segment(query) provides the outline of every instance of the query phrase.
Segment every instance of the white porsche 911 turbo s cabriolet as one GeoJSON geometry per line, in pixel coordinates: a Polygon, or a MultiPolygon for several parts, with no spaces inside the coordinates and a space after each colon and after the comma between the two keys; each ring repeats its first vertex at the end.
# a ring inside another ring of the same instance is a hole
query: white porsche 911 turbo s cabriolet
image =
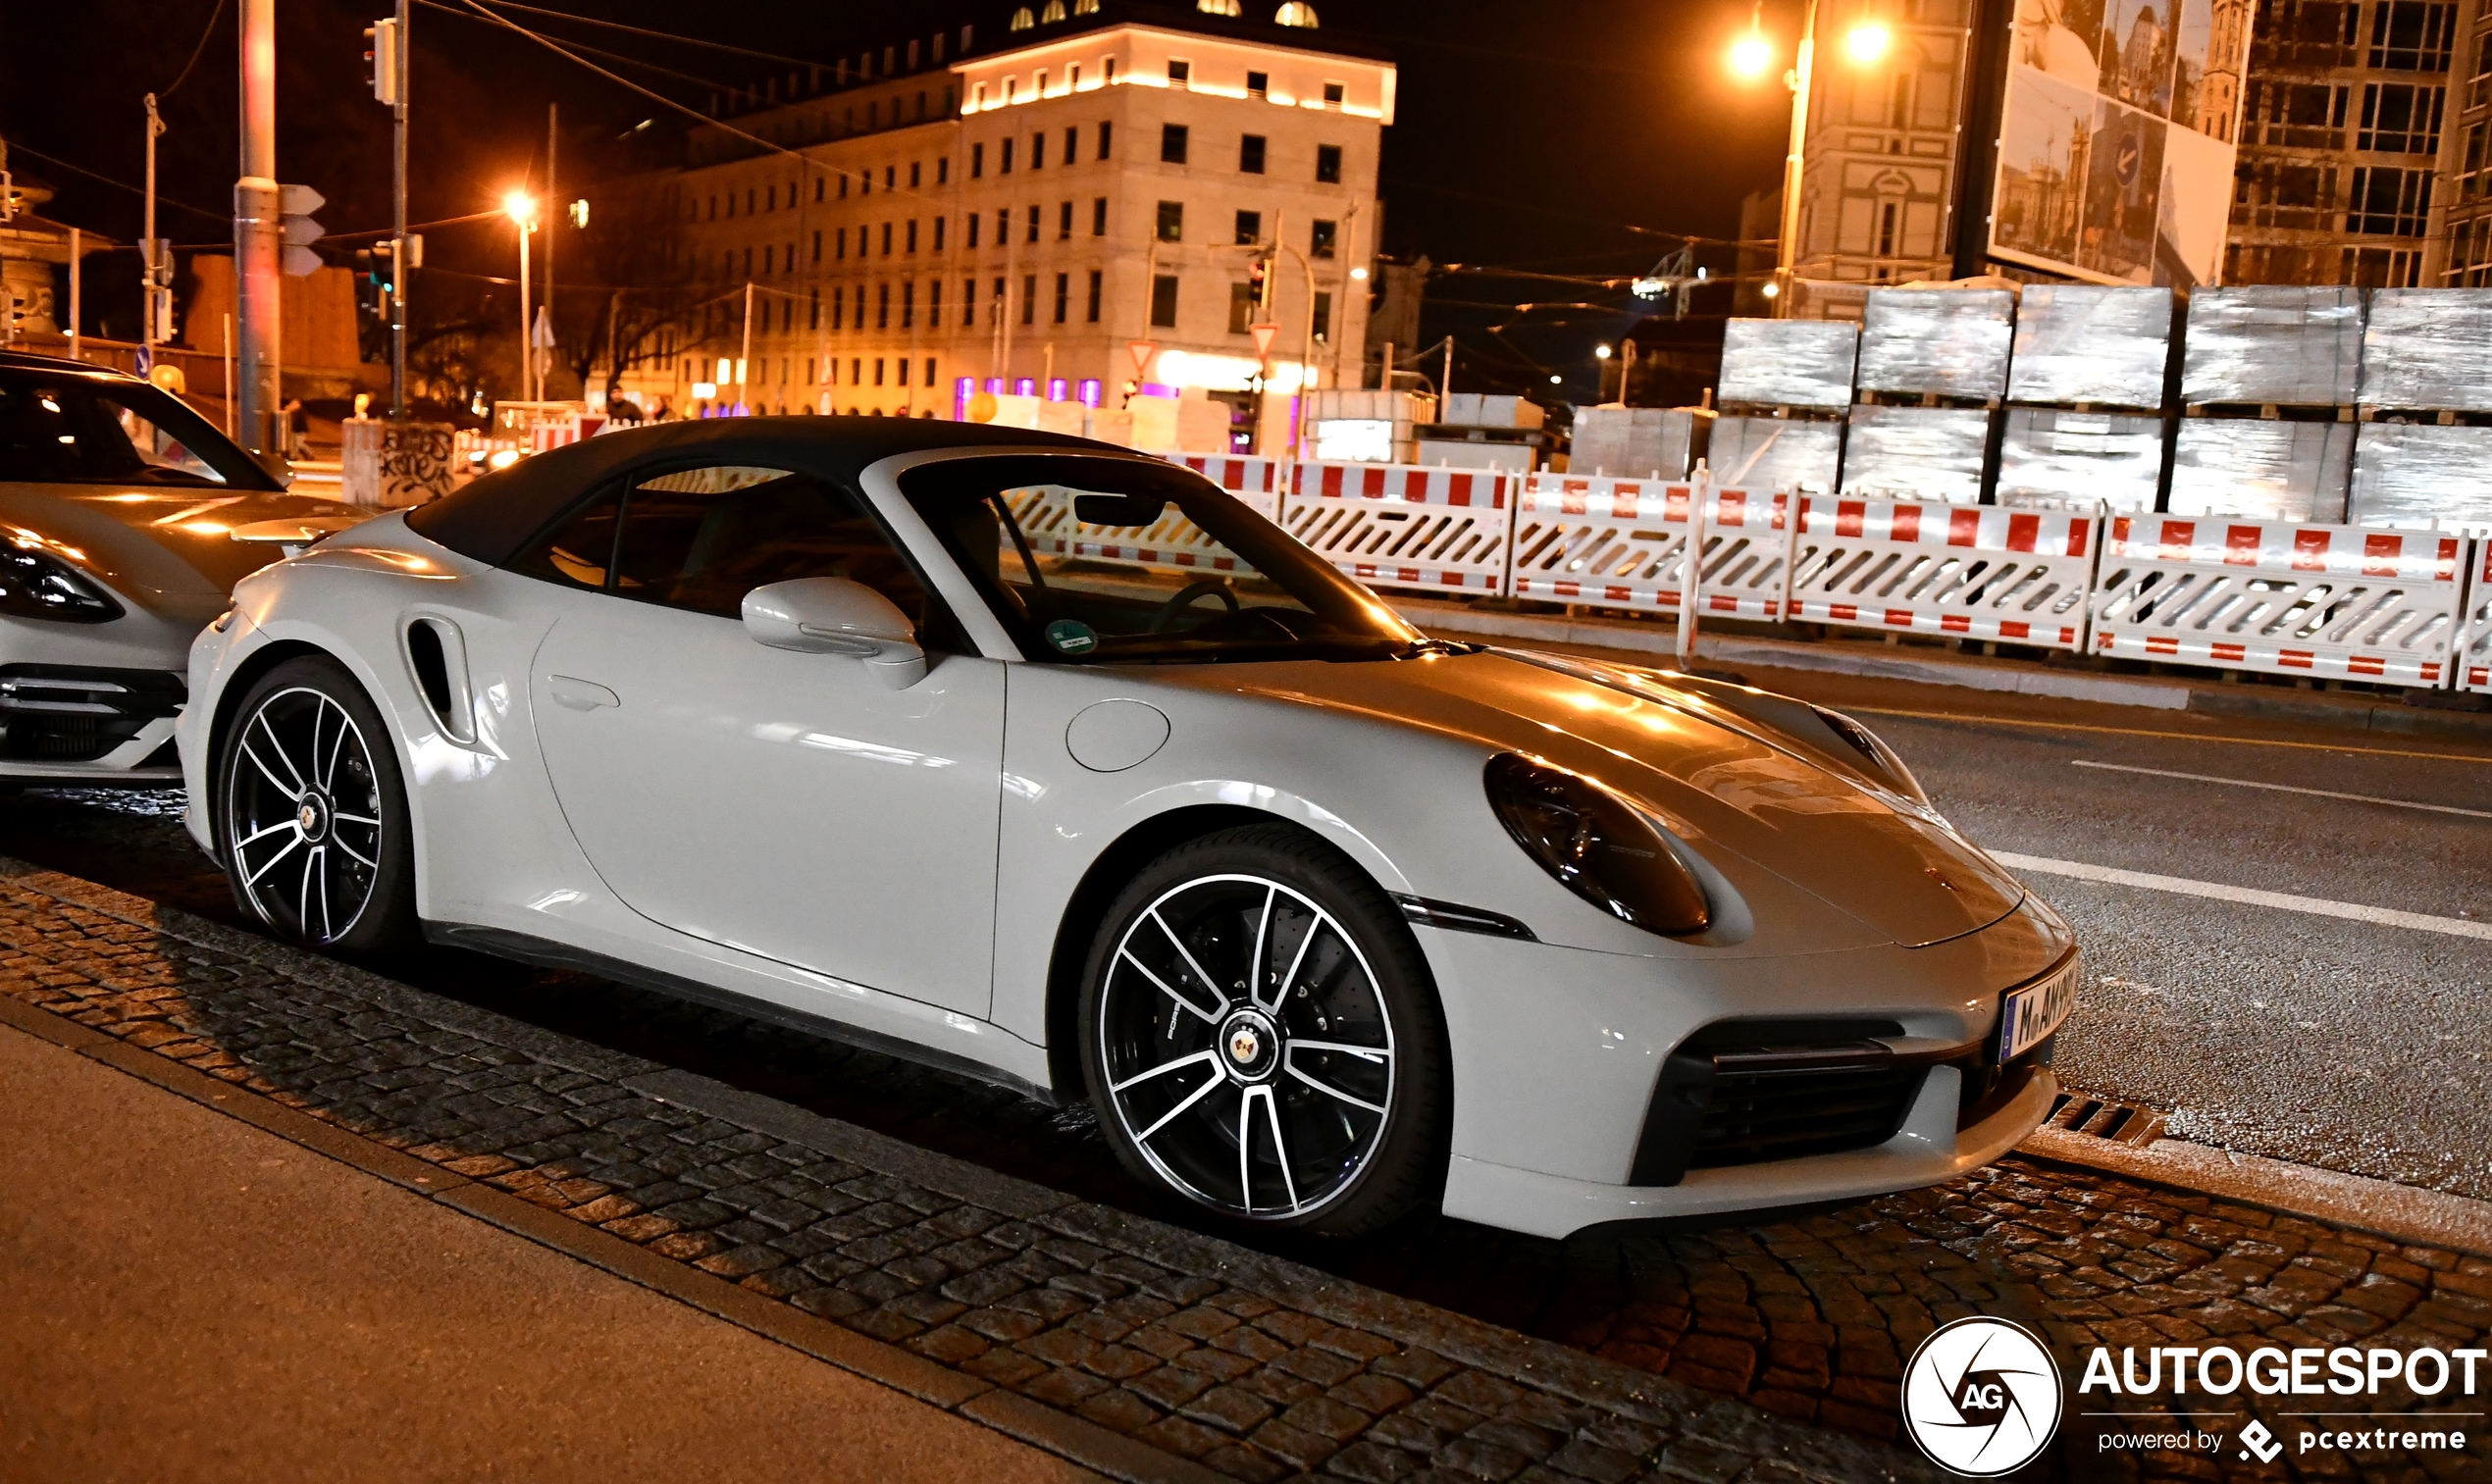
{"type": "Polygon", "coordinates": [[[193,635],[228,605],[234,581],[283,554],[278,541],[236,541],[234,533],[276,536],[272,524],[335,526],[351,523],[349,506],[286,493],[285,486],[179,399],[142,380],[106,368],[17,352],[0,352],[0,784],[167,784],[181,780],[172,733],[184,699],[186,654],[193,635]]]}
{"type": "Polygon", "coordinates": [[[1431,1199],[1455,1215],[1553,1237],[1603,1221],[1755,1210],[1927,1185],[1998,1157],[2046,1116],[2051,1038],[2071,1002],[2078,952],[2063,923],[1939,817],[1895,755],[1848,718],[1735,685],[1430,640],[1269,522],[1186,469],[1084,440],[924,421],[812,418],[695,422],[610,435],[536,457],[429,506],[374,520],[248,579],[196,645],[180,737],[194,837],[228,868],[240,905],[286,937],[354,952],[429,938],[723,1003],[1067,1102],[1087,1100],[1129,1169],[1220,1219],[1339,1235],[1368,1231],[1431,1199]],[[1110,546],[1158,551],[1158,570],[1092,560],[1110,546]]]}

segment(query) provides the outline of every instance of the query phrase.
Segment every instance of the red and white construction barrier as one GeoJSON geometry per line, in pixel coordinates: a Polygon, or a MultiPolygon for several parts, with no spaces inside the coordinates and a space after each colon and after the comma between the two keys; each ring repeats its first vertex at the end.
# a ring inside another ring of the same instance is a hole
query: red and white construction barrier
{"type": "Polygon", "coordinates": [[[1177,453],[1162,455],[1169,461],[1202,474],[1266,516],[1276,519],[1277,500],[1281,487],[1281,462],[1268,458],[1177,453]]]}
{"type": "Polygon", "coordinates": [[[2434,686],[2444,683],[2465,617],[2461,605],[2463,537],[2439,533],[2286,523],[2139,516],[2113,519],[2092,606],[2095,652],[2228,668],[2434,686]]]}
{"type": "Polygon", "coordinates": [[[2492,538],[2478,538],[2470,589],[2464,603],[2467,623],[2460,640],[2455,679],[2459,689],[2474,691],[2492,691],[2492,538]]]}
{"type": "Polygon", "coordinates": [[[2095,516],[1908,502],[1889,502],[1810,496],[1803,498],[1792,540],[1791,615],[1797,619],[1884,630],[1913,630],[2068,649],[2081,649],[2102,522],[2095,516]]]}
{"type": "Polygon", "coordinates": [[[1342,571],[1365,582],[1386,586],[1498,594],[1508,590],[1507,557],[1513,515],[1515,478],[1495,472],[1337,463],[1300,463],[1293,466],[1281,523],[1291,534],[1342,571]]]}
{"type": "MultiPolygon", "coordinates": [[[[1546,474],[1531,476],[1519,494],[1514,518],[1512,596],[1657,611],[1678,610],[1694,486],[1651,481],[1546,474]]],[[[1704,612],[1772,621],[1783,613],[1789,495],[1721,490],[1709,500],[1698,593],[1704,612]]]]}

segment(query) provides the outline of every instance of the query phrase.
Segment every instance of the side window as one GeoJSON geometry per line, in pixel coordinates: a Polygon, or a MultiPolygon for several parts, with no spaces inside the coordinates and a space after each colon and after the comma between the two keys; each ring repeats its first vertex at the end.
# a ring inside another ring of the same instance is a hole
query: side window
{"type": "Polygon", "coordinates": [[[733,619],[740,617],[743,596],[756,587],[797,578],[834,576],[860,582],[886,595],[922,630],[927,627],[929,602],[912,570],[855,497],[805,475],[754,466],[708,466],[644,478],[630,486],[610,588],[619,596],[733,619]]]}
{"type": "Polygon", "coordinates": [[[602,496],[575,514],[512,564],[510,570],[564,586],[595,589],[605,588],[612,561],[621,503],[620,489],[602,496]]]}

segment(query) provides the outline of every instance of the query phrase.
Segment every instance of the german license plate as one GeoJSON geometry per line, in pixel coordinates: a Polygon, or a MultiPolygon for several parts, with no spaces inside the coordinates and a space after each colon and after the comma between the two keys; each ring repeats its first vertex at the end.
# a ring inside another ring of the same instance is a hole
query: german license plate
{"type": "Polygon", "coordinates": [[[2007,993],[2002,997],[1998,1060],[2003,1064],[2028,1050],[2055,1032],[2073,1009],[2079,975],[2079,957],[2072,954],[2066,963],[2040,982],[2007,993]]]}

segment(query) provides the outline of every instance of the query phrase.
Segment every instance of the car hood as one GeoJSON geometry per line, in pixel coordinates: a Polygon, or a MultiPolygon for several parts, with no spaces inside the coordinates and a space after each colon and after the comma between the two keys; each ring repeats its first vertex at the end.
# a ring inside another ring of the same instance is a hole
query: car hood
{"type": "Polygon", "coordinates": [[[1562,670],[1492,651],[1366,664],[1308,663],[1270,667],[1257,689],[1281,697],[1472,739],[1484,747],[1528,753],[1593,778],[1642,804],[1700,853],[1727,852],[1790,882],[1905,947],[1927,946],[1980,930],[2012,913],[2024,896],[2023,887],[1924,804],[1863,778],[1828,767],[1756,721],[1654,678],[1574,663],[1562,670]]]}
{"type": "Polygon", "coordinates": [[[373,513],[334,501],[287,493],[139,486],[0,484],[0,536],[9,529],[29,530],[73,553],[75,559],[125,596],[142,600],[228,594],[239,580],[283,555],[275,544],[232,540],[234,529],[261,522],[316,516],[368,516],[373,513]]]}

